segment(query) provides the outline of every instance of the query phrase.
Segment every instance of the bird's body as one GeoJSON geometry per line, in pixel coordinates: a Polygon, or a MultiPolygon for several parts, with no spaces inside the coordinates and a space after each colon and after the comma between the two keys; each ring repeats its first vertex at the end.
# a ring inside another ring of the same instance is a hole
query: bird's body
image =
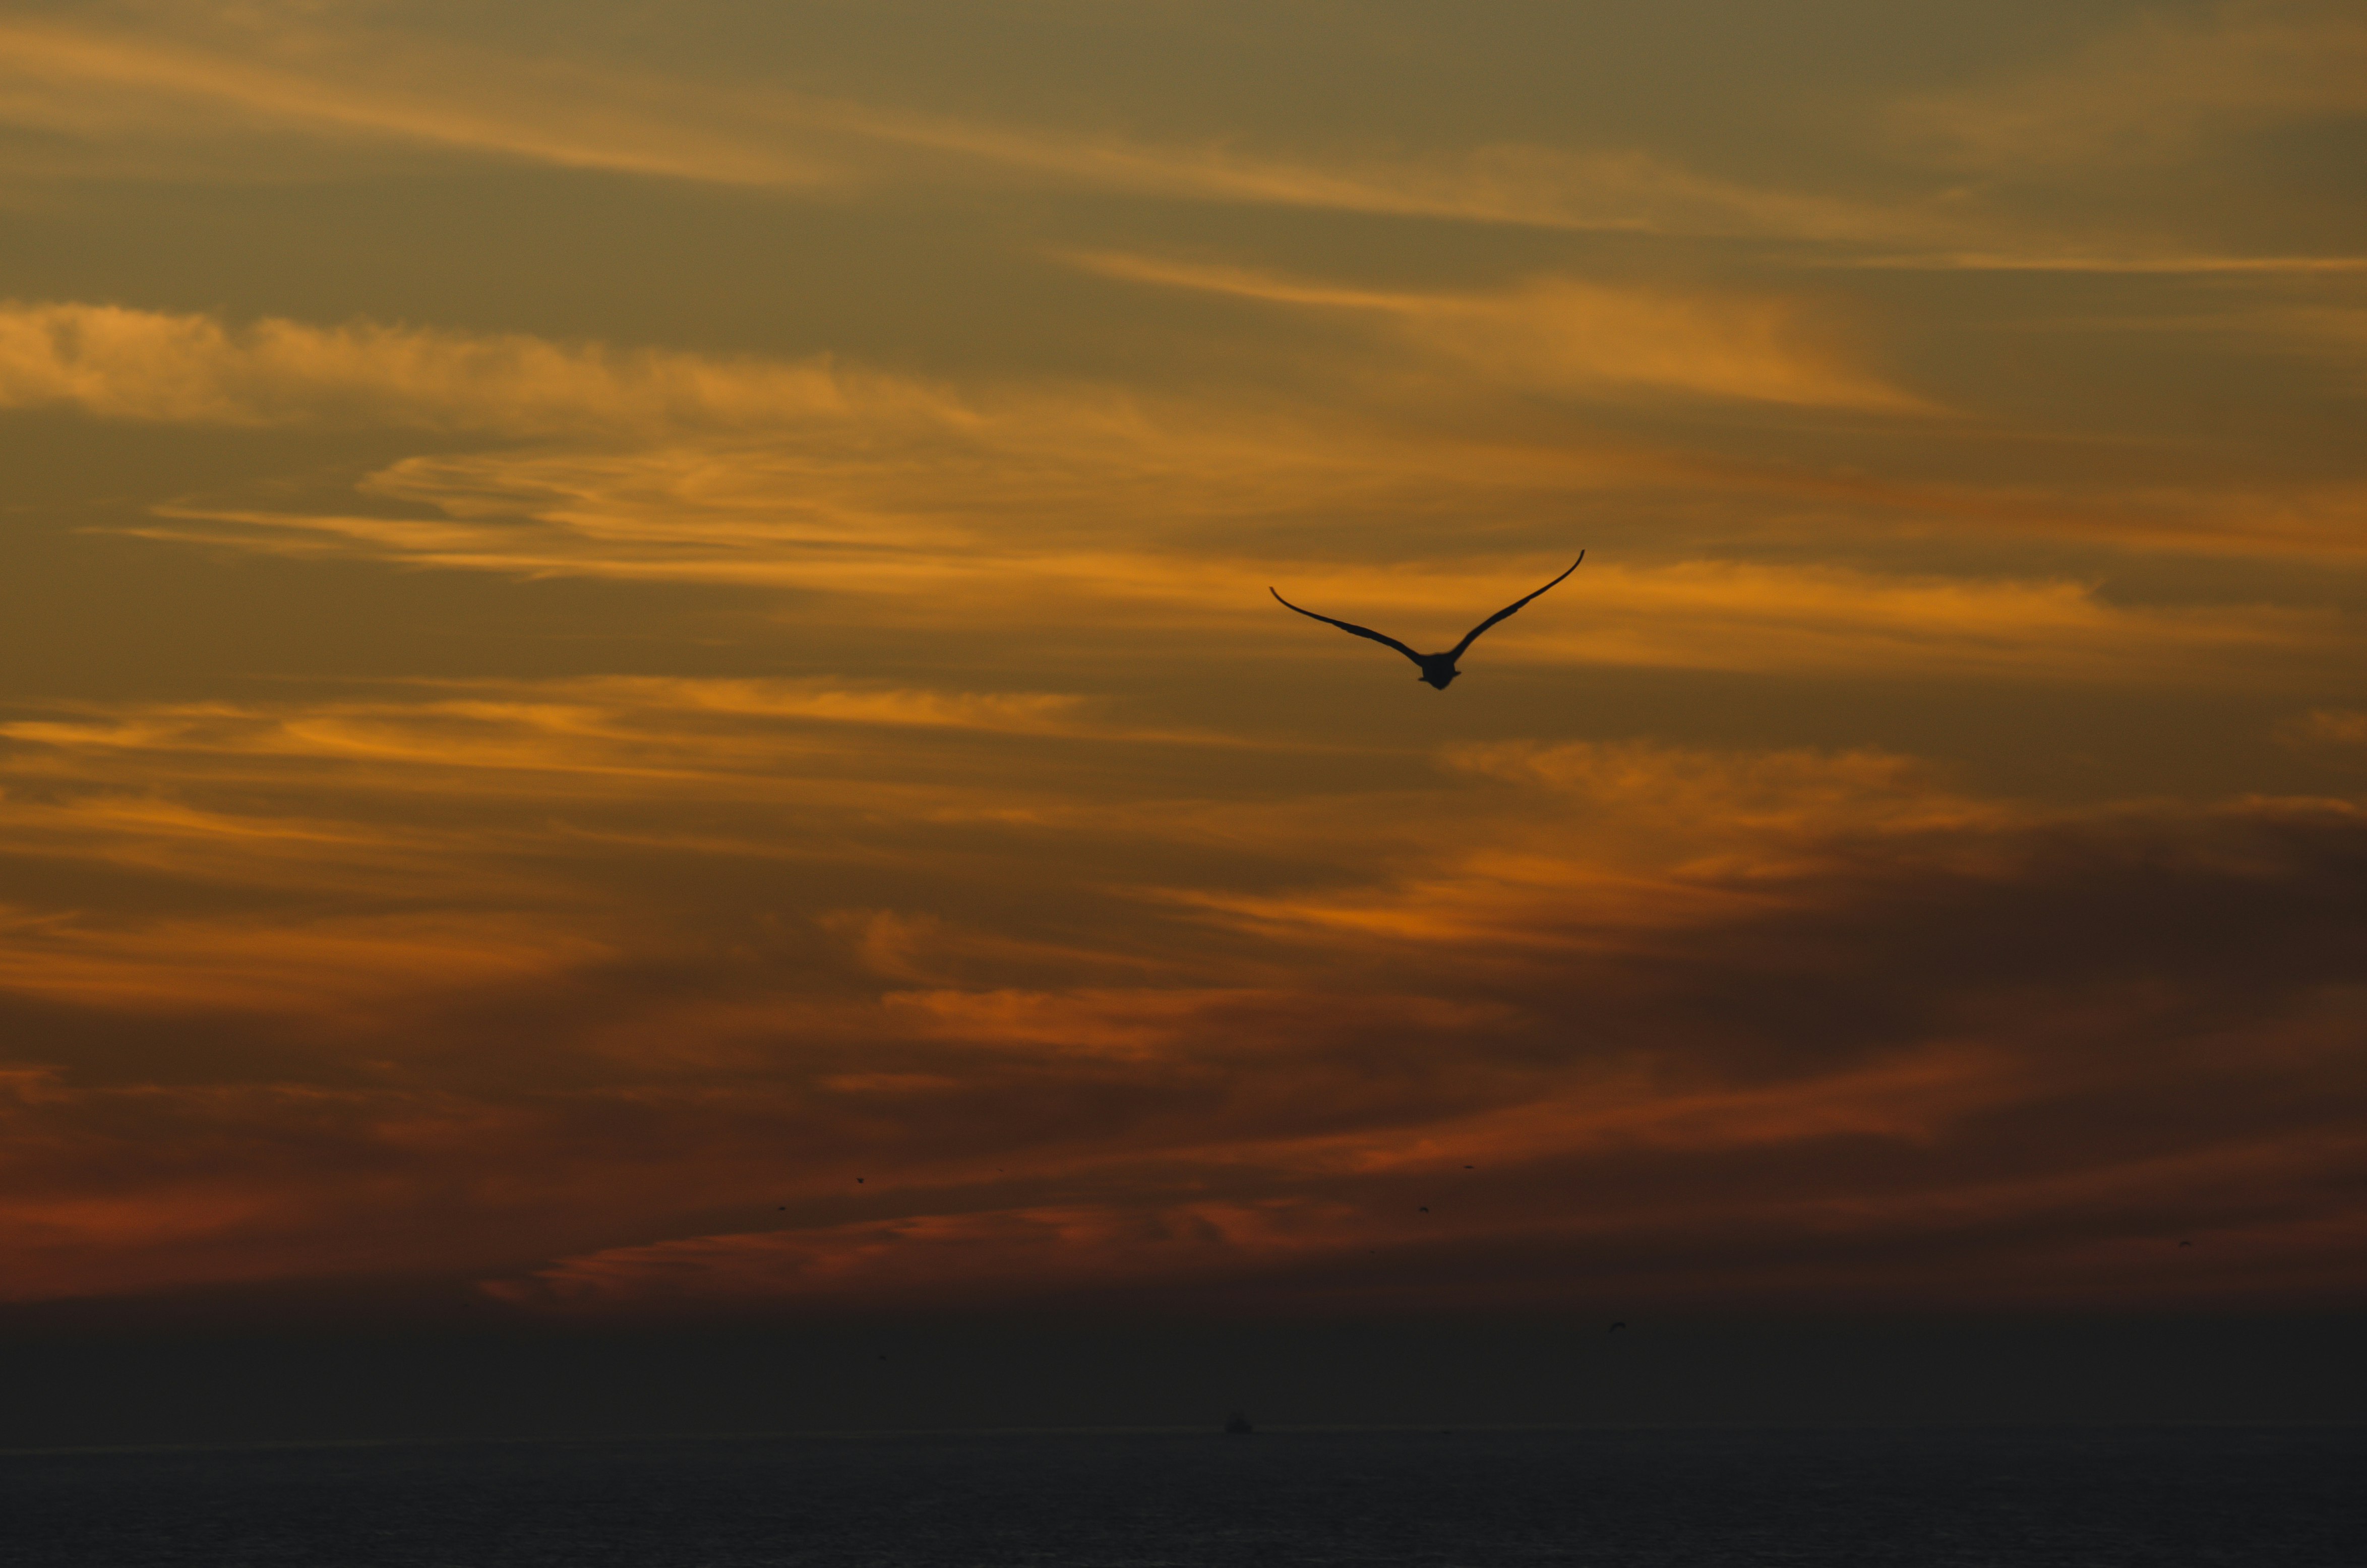
{"type": "Polygon", "coordinates": [[[1474,627],[1451,652],[1422,654],[1392,637],[1357,625],[1301,608],[1284,598],[1271,586],[1269,592],[1286,608],[1309,618],[1320,620],[1351,633],[1391,647],[1417,664],[1420,680],[1442,691],[1458,676],[1457,662],[1479,635],[1569,576],[1583,562],[1584,551],[1571,567],[1541,588],[1504,608],[1474,627]]]}

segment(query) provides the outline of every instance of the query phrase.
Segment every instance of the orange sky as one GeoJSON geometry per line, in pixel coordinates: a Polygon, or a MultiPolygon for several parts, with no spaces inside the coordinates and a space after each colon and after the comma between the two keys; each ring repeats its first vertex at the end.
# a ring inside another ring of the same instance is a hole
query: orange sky
{"type": "Polygon", "coordinates": [[[1527,5],[737,3],[75,0],[10,6],[0,38],[0,1290],[17,1301],[403,1279],[529,1318],[973,1303],[1200,1303],[1230,1311],[2325,1307],[2367,1292],[2367,445],[2366,20],[2345,4],[1527,5]],[[1265,591],[1435,647],[1584,550],[1584,567],[1477,645],[1454,688],[1274,605],[1265,591]]]}

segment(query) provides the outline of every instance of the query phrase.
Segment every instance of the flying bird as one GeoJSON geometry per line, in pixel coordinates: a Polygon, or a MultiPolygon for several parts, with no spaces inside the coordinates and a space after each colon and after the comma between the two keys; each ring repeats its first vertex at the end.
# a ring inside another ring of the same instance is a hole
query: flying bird
{"type": "Polygon", "coordinates": [[[1398,651],[1415,663],[1421,672],[1417,678],[1443,691],[1458,676],[1457,661],[1482,633],[1565,579],[1582,562],[1584,551],[1571,567],[1541,588],[1494,613],[1471,630],[1451,652],[1421,654],[1399,640],[1366,628],[1307,610],[1291,603],[1270,586],[1269,592],[1288,609],[1329,624],[1357,636],[1379,642],[1398,651]]]}

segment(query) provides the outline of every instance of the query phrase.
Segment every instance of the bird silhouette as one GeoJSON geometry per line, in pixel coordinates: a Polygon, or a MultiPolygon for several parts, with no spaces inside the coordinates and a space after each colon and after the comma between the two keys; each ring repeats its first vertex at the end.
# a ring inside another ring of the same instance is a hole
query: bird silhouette
{"type": "Polygon", "coordinates": [[[1458,660],[1482,633],[1519,610],[1528,603],[1565,579],[1583,562],[1584,550],[1571,567],[1541,588],[1494,613],[1471,630],[1451,652],[1421,654],[1405,643],[1378,631],[1305,609],[1291,603],[1270,585],[1270,593],[1287,608],[1338,628],[1352,634],[1385,644],[1404,654],[1421,669],[1419,679],[1443,691],[1458,676],[1458,660]]]}

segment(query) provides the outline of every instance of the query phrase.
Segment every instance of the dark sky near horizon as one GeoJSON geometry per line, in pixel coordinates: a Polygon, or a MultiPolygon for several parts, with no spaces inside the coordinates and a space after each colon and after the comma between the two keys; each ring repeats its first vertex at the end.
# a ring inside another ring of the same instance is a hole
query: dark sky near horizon
{"type": "Polygon", "coordinates": [[[0,1287],[15,1307],[372,1290],[524,1331],[729,1316],[1096,1310],[1266,1314],[2327,1314],[2367,1307],[2367,17],[2350,4],[1523,4],[629,0],[55,0],[0,13],[0,1287]],[[1451,692],[1265,594],[1439,648],[1584,549],[1583,568],[1478,644],[1451,692]]]}

